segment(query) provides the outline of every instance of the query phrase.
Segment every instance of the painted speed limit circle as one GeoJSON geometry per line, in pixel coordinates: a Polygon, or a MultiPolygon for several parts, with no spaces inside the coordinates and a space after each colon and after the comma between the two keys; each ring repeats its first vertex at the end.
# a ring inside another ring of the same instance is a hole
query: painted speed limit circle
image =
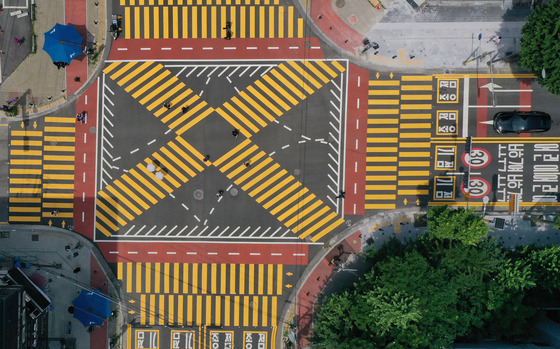
{"type": "Polygon", "coordinates": [[[470,156],[468,153],[463,153],[462,161],[465,166],[468,166],[470,161],[471,168],[477,169],[482,168],[486,166],[490,163],[491,159],[491,155],[486,149],[480,148],[472,148],[470,156]]]}
{"type": "MultiPolygon", "coordinates": [[[[471,198],[479,198],[483,197],[489,193],[491,188],[490,183],[484,179],[479,177],[471,177],[470,179],[468,191],[471,198]]],[[[466,191],[463,184],[461,184],[461,189],[464,195],[466,191]]]]}

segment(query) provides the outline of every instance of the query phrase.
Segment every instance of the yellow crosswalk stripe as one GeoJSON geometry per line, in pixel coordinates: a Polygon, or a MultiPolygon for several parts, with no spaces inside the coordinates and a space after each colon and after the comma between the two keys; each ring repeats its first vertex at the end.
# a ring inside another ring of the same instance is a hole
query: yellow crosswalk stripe
{"type": "Polygon", "coordinates": [[[257,127],[250,121],[241,113],[236,109],[228,102],[227,102],[223,105],[236,117],[240,120],[242,124],[248,127],[255,133],[259,132],[259,128],[257,127]]]}
{"type": "MultiPolygon", "coordinates": [[[[187,164],[179,159],[174,155],[167,149],[162,147],[162,151],[170,160],[171,158],[172,162],[180,166],[180,168],[186,172],[192,177],[193,177],[197,174],[187,166],[187,164]]],[[[175,174],[181,178],[185,183],[189,180],[178,171],[175,174]]]]}
{"type": "Polygon", "coordinates": [[[293,38],[294,36],[294,10],[293,6],[289,6],[288,9],[288,26],[287,24],[288,30],[288,38],[293,38]]]}
{"type": "Polygon", "coordinates": [[[368,119],[368,124],[380,125],[381,124],[394,125],[392,124],[398,125],[399,123],[399,119],[388,118],[386,119],[385,119],[372,118],[368,119]]]}
{"type": "Polygon", "coordinates": [[[415,177],[422,176],[428,176],[430,175],[429,171],[398,171],[398,175],[401,176],[417,176],[415,177]]]}
{"type": "Polygon", "coordinates": [[[208,264],[206,263],[202,263],[201,266],[201,287],[200,287],[202,295],[207,293],[208,275],[208,264]]]}
{"type": "Polygon", "coordinates": [[[164,325],[165,323],[164,313],[165,314],[166,314],[165,309],[165,295],[161,294],[160,294],[158,298],[159,298],[159,302],[158,303],[159,307],[158,318],[158,324],[160,325],[164,325]]]}
{"type": "Polygon", "coordinates": [[[417,133],[409,133],[401,132],[399,135],[399,137],[404,139],[417,138],[429,138],[431,137],[431,133],[427,132],[428,133],[415,132],[417,133]]]}
{"type": "Polygon", "coordinates": [[[126,263],[126,281],[126,291],[127,293],[131,293],[132,291],[132,280],[134,279],[132,275],[133,271],[133,264],[131,263],[126,263]]]}
{"type": "Polygon", "coordinates": [[[387,191],[385,190],[396,190],[397,186],[395,185],[388,184],[384,184],[382,185],[366,185],[366,190],[387,191]]]}
{"type": "Polygon", "coordinates": [[[269,24],[269,30],[268,37],[271,38],[275,38],[275,25],[276,23],[274,19],[275,18],[274,14],[275,16],[274,10],[276,9],[273,7],[269,7],[269,17],[267,20],[269,24]]]}
{"type": "Polygon", "coordinates": [[[399,166],[402,167],[429,167],[430,165],[430,161],[399,161],[399,166]]]}
{"type": "Polygon", "coordinates": [[[239,274],[239,294],[245,294],[245,275],[246,277],[245,270],[245,264],[240,264],[239,267],[240,267],[239,274]]]}
{"type": "Polygon", "coordinates": [[[387,172],[396,171],[397,167],[398,166],[366,166],[366,171],[377,172],[387,172]]]}
{"type": "Polygon", "coordinates": [[[187,295],[187,305],[186,309],[187,313],[187,324],[188,326],[192,326],[193,324],[193,296],[191,295],[187,295]]]}
{"type": "MultiPolygon", "coordinates": [[[[169,193],[173,192],[173,189],[168,186],[163,180],[156,180],[154,176],[147,169],[147,165],[153,162],[149,159],[145,159],[144,164],[137,164],[136,168],[147,176],[152,180],[152,182],[156,183],[163,189],[169,193]]],[[[168,176],[164,176],[164,180],[169,181],[176,187],[179,187],[179,185],[175,180],[168,176]]],[[[156,166],[157,171],[161,170],[156,166]]]]}
{"type": "MultiPolygon", "coordinates": [[[[188,178],[179,170],[168,161],[160,155],[156,153],[153,154],[154,159],[158,160],[162,166],[160,166],[170,170],[170,173],[173,173],[173,175],[178,177],[185,184],[188,180],[188,178]]],[[[177,183],[177,187],[180,187],[179,183],[177,183]]],[[[164,148],[161,148],[162,152],[163,152],[164,148]]],[[[166,175],[169,176],[169,174],[166,175]]]]}
{"type": "Polygon", "coordinates": [[[39,203],[41,202],[41,198],[27,197],[10,197],[9,200],[10,203],[39,203]]]}
{"type": "MultiPolygon", "coordinates": [[[[148,111],[152,111],[157,105],[161,105],[172,96],[185,87],[184,83],[180,82],[181,83],[177,84],[172,88],[168,90],[162,95],[158,98],[153,101],[150,105],[146,107],[148,111]]],[[[176,77],[175,79],[171,79],[167,82],[165,83],[169,85],[177,81],[176,77]]],[[[159,92],[166,88],[162,84],[159,88],[157,92],[159,92]]],[[[149,97],[145,97],[146,101],[147,102],[149,97]]],[[[143,103],[141,102],[141,104],[145,104],[143,103]]]]}
{"type": "Polygon", "coordinates": [[[400,85],[400,81],[398,80],[370,80],[369,82],[369,86],[398,86],[400,85]]]}
{"type": "Polygon", "coordinates": [[[399,114],[399,109],[369,109],[368,112],[369,115],[395,115],[399,114]]]}
{"type": "Polygon", "coordinates": [[[150,293],[151,291],[151,275],[152,271],[151,267],[151,263],[146,263],[145,268],[145,291],[146,293],[150,293]]]}
{"type": "MultiPolygon", "coordinates": [[[[262,206],[266,209],[267,209],[274,205],[279,201],[302,185],[299,181],[293,184],[285,190],[281,192],[265,204],[262,206]]],[[[305,192],[297,195],[303,195],[306,191],[307,193],[307,188],[303,188],[304,191],[305,192]]]]}
{"type": "Polygon", "coordinates": [[[140,324],[145,325],[146,323],[146,296],[145,294],[141,294],[140,297],[140,324]]]}
{"type": "Polygon", "coordinates": [[[407,95],[403,94],[402,96],[401,94],[401,100],[432,100],[432,95],[407,95]]]}
{"type": "Polygon", "coordinates": [[[240,297],[238,296],[234,296],[233,298],[234,318],[234,326],[239,326],[240,321],[239,317],[240,309],[240,297]]]}
{"type": "Polygon", "coordinates": [[[130,39],[131,37],[131,23],[130,19],[132,18],[131,13],[131,8],[129,7],[125,7],[125,13],[123,17],[124,17],[125,21],[125,27],[124,29],[125,33],[125,37],[126,39],[130,39]]]}
{"type": "MultiPolygon", "coordinates": [[[[265,81],[283,96],[291,102],[294,106],[298,104],[299,102],[290,94],[273,80],[272,79],[269,75],[264,75],[263,78],[265,81]]],[[[279,76],[280,76],[279,80],[286,85],[290,83],[276,72],[274,69],[271,73],[278,77],[279,76]]],[[[303,96],[302,92],[295,88],[295,85],[293,91],[302,99],[304,99],[304,94],[303,96]]]]}
{"type": "Polygon", "coordinates": [[[331,63],[335,68],[339,70],[339,72],[343,72],[347,69],[343,66],[338,61],[334,60],[332,61],[331,62],[331,63]]]}
{"type": "Polygon", "coordinates": [[[39,147],[43,145],[43,144],[42,140],[21,140],[13,139],[10,144],[12,145],[10,146],[24,146],[26,147],[37,146],[39,147]]]}
{"type": "Polygon", "coordinates": [[[401,186],[428,186],[430,181],[428,180],[398,180],[398,185],[401,186]]]}
{"type": "Polygon", "coordinates": [[[400,103],[401,102],[397,99],[398,100],[388,99],[369,99],[368,104],[371,105],[399,105],[400,103]]]}
{"type": "Polygon", "coordinates": [[[125,181],[133,188],[141,194],[145,198],[149,200],[152,204],[156,204],[157,200],[140,186],[129,177],[125,174],[121,178],[125,181]]]}
{"type": "Polygon", "coordinates": [[[168,313],[168,323],[169,325],[173,325],[174,323],[174,295],[168,295],[168,307],[167,305],[168,313]]]}
{"type": "MultiPolygon", "coordinates": [[[[275,215],[280,211],[295,201],[300,199],[301,198],[308,192],[308,188],[304,187],[300,189],[298,193],[293,195],[289,198],[284,201],[272,210],[269,212],[273,215],[275,215]]],[[[281,196],[288,195],[283,193],[282,193],[278,196],[283,195],[281,196]]],[[[270,202],[266,204],[270,204],[270,202]]]]}
{"type": "Polygon", "coordinates": [[[74,133],[75,131],[75,127],[58,127],[46,126],[44,130],[46,131],[44,132],[54,133],[58,132],[59,133],[74,133]]]}
{"type": "MultiPolygon", "coordinates": [[[[236,97],[232,97],[232,101],[236,104],[246,113],[262,127],[268,126],[267,125],[267,123],[262,119],[254,112],[244,103],[236,97]]],[[[255,105],[252,106],[255,107],[255,105]]]]}
{"type": "Polygon", "coordinates": [[[264,189],[268,187],[278,180],[280,177],[284,176],[287,172],[287,171],[283,169],[277,173],[269,179],[264,182],[258,187],[249,193],[249,196],[253,197],[259,193],[264,189]]]}
{"type": "Polygon", "coordinates": [[[271,312],[270,316],[271,320],[271,326],[276,326],[277,324],[277,297],[271,297],[271,312]]]}
{"type": "Polygon", "coordinates": [[[423,109],[430,110],[432,109],[432,105],[430,104],[401,104],[401,109],[404,110],[418,110],[423,109]]]}
{"type": "Polygon", "coordinates": [[[154,273],[154,293],[160,293],[160,289],[161,271],[161,263],[154,263],[155,268],[154,273]]]}
{"type": "Polygon", "coordinates": [[[224,322],[224,326],[230,326],[231,312],[231,303],[230,296],[225,296],[224,299],[224,316],[225,314],[224,322]]]}
{"type": "Polygon", "coordinates": [[[273,164],[254,178],[252,179],[248,182],[242,187],[242,190],[246,191],[274,171],[280,167],[280,165],[276,163],[274,164],[273,164]]]}
{"type": "MultiPolygon", "coordinates": [[[[142,293],[142,263],[138,263],[137,261],[136,266],[136,274],[134,277],[136,280],[136,293],[142,293]]],[[[132,275],[129,276],[132,278],[132,275]]]]}
{"type": "MultiPolygon", "coordinates": [[[[277,69],[271,70],[271,74],[276,77],[276,79],[286,86],[288,91],[292,91],[296,96],[303,100],[308,97],[303,93],[303,92],[289,81],[281,74],[279,73],[277,69]]],[[[295,106],[298,102],[294,99],[293,105],[294,104],[295,106]]],[[[279,66],[284,68],[284,65],[279,66]]],[[[268,83],[268,81],[265,76],[265,81],[266,79],[268,83]]],[[[297,82],[295,83],[299,85],[297,82]]],[[[269,80],[272,81],[274,80],[269,80]]]]}
{"type": "Polygon", "coordinates": [[[122,62],[114,62],[112,63],[106,67],[103,71],[104,74],[107,74],[115,69],[122,64],[120,63],[122,62]]]}
{"type": "Polygon", "coordinates": [[[367,131],[367,133],[398,133],[400,129],[396,128],[368,128],[367,131]]]}
{"type": "Polygon", "coordinates": [[[27,150],[11,149],[10,151],[10,155],[23,156],[40,156],[43,154],[42,150],[27,150]]]}
{"type": "Polygon", "coordinates": [[[396,208],[396,204],[367,204],[366,202],[365,207],[365,209],[378,209],[391,210],[396,208]]]}
{"type": "Polygon", "coordinates": [[[222,108],[218,108],[215,110],[235,128],[239,130],[244,136],[249,138],[253,135],[243,127],[223,110],[222,108]]]}
{"type": "Polygon", "coordinates": [[[368,95],[373,96],[389,96],[400,95],[400,91],[398,90],[369,90],[368,93],[368,95]]]}
{"type": "Polygon", "coordinates": [[[428,120],[432,118],[432,115],[430,114],[411,114],[401,113],[400,118],[404,120],[417,119],[426,119],[428,120]]]}
{"type": "Polygon", "coordinates": [[[67,123],[74,124],[75,122],[75,118],[73,117],[45,117],[44,120],[48,123],[67,123]]]}
{"type": "Polygon", "coordinates": [[[194,294],[198,293],[198,265],[197,263],[193,263],[192,266],[192,293],[194,294]]]}
{"type": "MultiPolygon", "coordinates": [[[[192,7],[191,17],[192,15],[191,23],[192,21],[191,28],[191,37],[194,38],[198,38],[198,7],[192,7]]],[[[202,17],[204,21],[205,18],[206,17],[202,17]]]]}
{"type": "Polygon", "coordinates": [[[284,38],[284,20],[285,22],[284,15],[284,10],[285,10],[284,6],[280,6],[279,8],[278,6],[278,38],[284,38]]]}
{"type": "Polygon", "coordinates": [[[144,7],[143,15],[144,19],[144,25],[143,23],[144,30],[144,34],[143,38],[147,39],[150,38],[150,27],[151,29],[150,22],[150,7],[144,7]]]}
{"type": "Polygon", "coordinates": [[[432,125],[431,123],[401,123],[400,126],[401,129],[420,129],[424,128],[427,129],[431,129],[432,125]]]}
{"type": "MultiPolygon", "coordinates": [[[[236,157],[233,159],[228,163],[224,165],[220,168],[220,171],[224,173],[230,168],[236,164],[238,164],[243,161],[250,157],[250,154],[258,150],[257,146],[253,144],[253,145],[241,153],[236,157]]],[[[239,180],[237,180],[235,184],[239,184],[239,180]]]]}
{"type": "Polygon", "coordinates": [[[156,195],[162,200],[165,196],[161,191],[154,186],[148,181],[138,172],[134,169],[131,169],[129,173],[142,183],[145,187],[149,189],[156,195]]]}
{"type": "Polygon", "coordinates": [[[260,296],[261,295],[264,293],[264,281],[265,277],[264,276],[264,264],[258,264],[258,287],[257,292],[260,296]]]}
{"type": "MultiPolygon", "coordinates": [[[[135,18],[134,25],[134,38],[140,38],[140,22],[141,24],[140,17],[140,7],[134,7],[134,20],[135,18]]],[[[131,17],[127,17],[125,18],[129,18],[131,17]]]]}
{"type": "Polygon", "coordinates": [[[399,152],[399,157],[413,157],[417,158],[422,157],[430,157],[432,153],[428,152],[399,152]]]}
{"type": "MultiPolygon", "coordinates": [[[[139,215],[143,212],[139,209],[127,199],[111,185],[110,185],[106,187],[106,190],[113,194],[113,195],[119,199],[119,201],[123,203],[135,213],[139,215]]],[[[130,218],[131,221],[134,218],[130,218]]]]}
{"type": "Polygon", "coordinates": [[[135,194],[121,182],[119,180],[115,180],[115,182],[116,186],[124,192],[132,199],[141,206],[144,210],[148,210],[149,206],[135,194]]]}
{"type": "Polygon", "coordinates": [[[116,212],[122,213],[122,214],[130,220],[133,220],[134,218],[124,207],[117,202],[111,197],[103,191],[101,191],[97,194],[100,196],[110,204],[117,210],[115,211],[108,211],[106,212],[111,213],[117,216],[116,212]]]}
{"type": "MultiPolygon", "coordinates": [[[[297,86],[301,87],[309,94],[313,94],[314,90],[308,85],[306,81],[305,81],[294,73],[286,64],[280,64],[278,67],[295,82],[297,86]]],[[[305,98],[305,96],[302,92],[301,100],[305,98]]],[[[310,78],[313,79],[309,76],[306,80],[310,78]]]]}
{"type": "MultiPolygon", "coordinates": [[[[308,81],[318,89],[322,87],[322,84],[317,81],[310,73],[305,71],[299,64],[294,61],[289,61],[287,62],[304,80],[308,81]]],[[[313,65],[309,63],[309,66],[313,67],[313,65]]],[[[285,66],[284,64],[281,66],[285,66]]]]}
{"type": "Polygon", "coordinates": [[[431,75],[419,76],[420,75],[410,76],[404,75],[400,77],[402,81],[427,81],[431,82],[433,78],[431,75]]]}
{"type": "Polygon", "coordinates": [[[184,296],[182,295],[178,295],[178,300],[177,305],[178,303],[177,312],[177,324],[181,326],[184,324],[183,317],[183,308],[184,296]]]}
{"type": "Polygon", "coordinates": [[[181,137],[177,137],[176,140],[192,154],[194,158],[187,154],[182,150],[174,143],[169,143],[172,148],[185,160],[197,170],[200,172],[204,170],[204,167],[200,164],[204,156],[200,153],[186,141],[181,137]]]}
{"type": "Polygon", "coordinates": [[[298,18],[297,21],[297,36],[298,38],[302,38],[304,35],[303,30],[304,32],[304,23],[303,18],[298,18]]]}
{"type": "MultiPolygon", "coordinates": [[[[275,120],[275,118],[266,110],[258,103],[245,92],[243,90],[241,93],[240,91],[240,96],[244,98],[252,106],[256,109],[266,118],[271,122],[275,120]]],[[[266,124],[262,126],[266,126],[266,124]]]]}
{"type": "MultiPolygon", "coordinates": [[[[221,326],[221,296],[216,296],[215,298],[216,302],[215,311],[215,320],[214,322],[216,326],[221,326]]],[[[209,323],[211,323],[210,321],[209,323]]]]}
{"type": "Polygon", "coordinates": [[[152,77],[152,76],[163,68],[163,65],[159,64],[155,65],[152,69],[145,73],[139,78],[126,87],[124,91],[129,92],[152,77]]]}
{"type": "Polygon", "coordinates": [[[129,70],[137,64],[137,62],[130,62],[126,64],[120,69],[111,75],[110,77],[112,80],[116,80],[118,78],[123,74],[129,70]]]}
{"type": "Polygon", "coordinates": [[[172,73],[168,70],[165,70],[145,84],[130,96],[134,97],[132,98],[137,98],[165,78],[172,73]]]}
{"type": "MultiPolygon", "coordinates": [[[[302,61],[302,62],[306,68],[307,68],[312,72],[321,80],[326,84],[326,83],[330,82],[330,79],[329,79],[315,67],[315,62],[306,61],[302,61]]],[[[318,88],[320,87],[319,85],[318,88]]]]}
{"type": "MultiPolygon", "coordinates": [[[[296,205],[294,205],[288,210],[278,217],[278,221],[282,221],[291,215],[296,211],[302,208],[311,201],[317,197],[314,194],[310,194],[304,199],[296,205]]],[[[298,221],[303,217],[304,217],[316,208],[322,204],[322,200],[317,200],[311,205],[296,215],[291,219],[284,223],[288,228],[298,221]]]]}
{"type": "Polygon", "coordinates": [[[10,206],[9,208],[9,212],[18,212],[23,213],[21,212],[34,213],[39,213],[41,212],[41,208],[39,207],[16,207],[10,206]]]}
{"type": "Polygon", "coordinates": [[[255,85],[259,87],[261,90],[265,92],[265,94],[271,97],[273,101],[277,103],[286,111],[290,110],[291,108],[288,104],[283,101],[279,96],[274,93],[265,85],[260,81],[258,79],[255,83],[255,85]]]}
{"type": "Polygon", "coordinates": [[[182,9],[182,22],[183,20],[182,27],[183,29],[182,34],[182,38],[188,38],[188,30],[189,26],[188,11],[189,7],[185,6],[183,6],[182,9]]]}
{"type": "Polygon", "coordinates": [[[402,91],[432,91],[433,89],[434,88],[430,85],[402,85],[401,88],[402,91]]]}
{"type": "Polygon", "coordinates": [[[182,293],[186,293],[185,294],[189,293],[189,265],[187,264],[183,264],[183,289],[182,293]]]}
{"type": "Polygon", "coordinates": [[[266,25],[265,9],[267,9],[263,6],[259,6],[259,15],[258,19],[259,23],[259,38],[266,38],[265,23],[266,25]]]}
{"type": "Polygon", "coordinates": [[[414,196],[421,195],[427,195],[429,194],[429,190],[427,189],[413,189],[407,190],[399,189],[397,193],[399,194],[397,195],[416,195],[414,196]]]}
{"type": "Polygon", "coordinates": [[[396,199],[396,195],[394,194],[365,194],[366,200],[394,200],[396,199]]]}
{"type": "MultiPolygon", "coordinates": [[[[292,229],[293,232],[296,233],[305,228],[306,226],[315,221],[329,210],[329,207],[325,206],[322,208],[317,212],[312,215],[292,229]]],[[[300,235],[300,238],[304,238],[310,234],[312,233],[312,227],[304,233],[300,235]]],[[[337,214],[333,212],[326,217],[333,217],[337,214]]]]}
{"type": "Polygon", "coordinates": [[[290,175],[282,181],[256,199],[256,202],[260,203],[265,200],[273,194],[277,192],[279,189],[284,187],[289,183],[295,179],[294,177],[290,175]]]}

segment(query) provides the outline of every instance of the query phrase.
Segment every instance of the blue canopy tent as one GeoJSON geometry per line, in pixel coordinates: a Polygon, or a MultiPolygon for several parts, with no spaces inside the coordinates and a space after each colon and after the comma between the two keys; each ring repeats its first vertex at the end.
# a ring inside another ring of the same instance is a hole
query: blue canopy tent
{"type": "Polygon", "coordinates": [[[77,31],[73,25],[62,25],[57,23],[52,29],[44,33],[45,37],[45,42],[43,48],[50,56],[53,62],[63,62],[68,64],[75,58],[82,54],[82,46],[83,38],[77,31]]]}
{"type": "Polygon", "coordinates": [[[102,326],[106,318],[111,315],[110,306],[110,300],[104,295],[97,290],[91,291],[83,290],[80,294],[72,303],[74,307],[74,317],[80,321],[85,327],[94,326],[102,326]]]}

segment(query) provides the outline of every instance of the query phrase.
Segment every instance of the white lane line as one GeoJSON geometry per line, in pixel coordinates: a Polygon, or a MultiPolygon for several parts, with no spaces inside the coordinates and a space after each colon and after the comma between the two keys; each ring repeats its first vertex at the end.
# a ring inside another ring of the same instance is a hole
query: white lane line
{"type": "Polygon", "coordinates": [[[158,254],[158,252],[154,251],[148,251],[148,254],[158,254]]]}
{"type": "Polygon", "coordinates": [[[109,251],[109,254],[119,254],[119,251],[109,251]]]}
{"type": "Polygon", "coordinates": [[[224,47],[224,50],[236,50],[236,47],[224,47]]]}
{"type": "Polygon", "coordinates": [[[216,255],[219,253],[215,252],[207,252],[207,255],[216,255]]]}
{"type": "Polygon", "coordinates": [[[116,50],[121,51],[126,51],[129,49],[127,48],[119,48],[116,50]]]}
{"type": "Polygon", "coordinates": [[[203,47],[203,50],[212,50],[215,48],[211,47],[203,47]]]}
{"type": "Polygon", "coordinates": [[[131,254],[138,254],[138,252],[136,251],[129,251],[126,253],[131,254]]]}
{"type": "Polygon", "coordinates": [[[268,47],[269,50],[277,50],[280,48],[278,47],[268,47]]]}
{"type": "Polygon", "coordinates": [[[229,252],[228,255],[241,255],[239,253],[231,252],[229,252]]]}
{"type": "Polygon", "coordinates": [[[186,252],[187,255],[195,255],[198,253],[196,252],[186,252]]]}
{"type": "Polygon", "coordinates": [[[290,46],[289,49],[299,49],[299,46],[290,46]]]}
{"type": "Polygon", "coordinates": [[[251,256],[259,256],[262,254],[260,253],[250,253],[251,256]]]}
{"type": "Polygon", "coordinates": [[[463,111],[462,116],[463,120],[462,127],[462,137],[466,138],[468,135],[468,115],[469,111],[468,107],[469,101],[469,89],[470,81],[468,77],[463,79],[464,86],[463,87],[464,91],[463,98],[463,111]]]}
{"type": "Polygon", "coordinates": [[[177,253],[175,252],[168,251],[167,253],[166,251],[166,254],[170,255],[174,255],[177,253]]]}
{"type": "Polygon", "coordinates": [[[150,48],[142,48],[139,50],[144,51],[149,51],[152,49],[150,48]]]}
{"type": "Polygon", "coordinates": [[[132,154],[139,151],[139,148],[137,148],[133,150],[129,153],[132,154]]]}
{"type": "Polygon", "coordinates": [[[256,47],[246,47],[247,50],[255,50],[258,48],[256,47]]]}
{"type": "Polygon", "coordinates": [[[282,256],[282,253],[271,253],[271,256],[282,256]]]}
{"type": "Polygon", "coordinates": [[[193,50],[193,48],[191,47],[182,47],[181,50],[193,50]]]}
{"type": "Polygon", "coordinates": [[[301,253],[293,253],[293,256],[304,256],[307,254],[301,253]]]}
{"type": "Polygon", "coordinates": [[[171,49],[172,48],[162,47],[161,50],[164,51],[170,51],[171,49]]]}

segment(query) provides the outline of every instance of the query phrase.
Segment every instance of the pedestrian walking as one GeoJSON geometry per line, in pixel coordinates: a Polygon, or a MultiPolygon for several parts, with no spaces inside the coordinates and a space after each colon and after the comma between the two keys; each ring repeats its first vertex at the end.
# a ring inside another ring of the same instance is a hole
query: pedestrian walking
{"type": "Polygon", "coordinates": [[[501,36],[495,35],[493,36],[487,41],[489,42],[491,41],[497,44],[501,41],[501,36]]]}
{"type": "Polygon", "coordinates": [[[208,153],[203,159],[204,163],[205,162],[209,161],[210,157],[210,156],[208,153]]]}
{"type": "Polygon", "coordinates": [[[80,269],[82,268],[78,267],[74,269],[73,272],[73,273],[77,274],[82,270],[80,269]]]}
{"type": "Polygon", "coordinates": [[[340,190],[339,192],[339,196],[338,194],[337,199],[344,199],[345,197],[345,191],[340,190]]]}
{"type": "Polygon", "coordinates": [[[183,106],[182,109],[182,113],[184,114],[189,110],[189,106],[187,105],[185,106],[183,106]]]}
{"type": "Polygon", "coordinates": [[[216,193],[216,197],[217,197],[219,198],[223,196],[224,192],[225,191],[221,189],[216,193]]]}
{"type": "Polygon", "coordinates": [[[334,26],[330,26],[329,28],[330,30],[334,29],[334,26]]]}
{"type": "Polygon", "coordinates": [[[323,18],[323,15],[321,14],[316,18],[321,19],[323,18]]]}
{"type": "Polygon", "coordinates": [[[234,129],[232,132],[233,137],[237,138],[239,134],[239,130],[238,129],[234,129]]]}
{"type": "Polygon", "coordinates": [[[169,110],[170,108],[171,110],[171,104],[169,102],[165,102],[163,105],[163,107],[164,107],[169,110]]]}
{"type": "Polygon", "coordinates": [[[244,163],[246,164],[243,164],[247,167],[249,167],[251,164],[250,160],[244,163]]]}
{"type": "Polygon", "coordinates": [[[23,44],[22,43],[22,40],[16,37],[14,37],[14,42],[19,45],[23,44]]]}
{"type": "Polygon", "coordinates": [[[59,214],[59,210],[53,209],[50,214],[52,215],[50,216],[57,216],[59,214]]]}
{"type": "Polygon", "coordinates": [[[232,36],[232,31],[228,29],[226,35],[225,39],[227,40],[231,40],[232,36]]]}
{"type": "Polygon", "coordinates": [[[76,114],[76,120],[77,122],[81,122],[82,120],[82,115],[83,114],[80,113],[76,114]]]}

